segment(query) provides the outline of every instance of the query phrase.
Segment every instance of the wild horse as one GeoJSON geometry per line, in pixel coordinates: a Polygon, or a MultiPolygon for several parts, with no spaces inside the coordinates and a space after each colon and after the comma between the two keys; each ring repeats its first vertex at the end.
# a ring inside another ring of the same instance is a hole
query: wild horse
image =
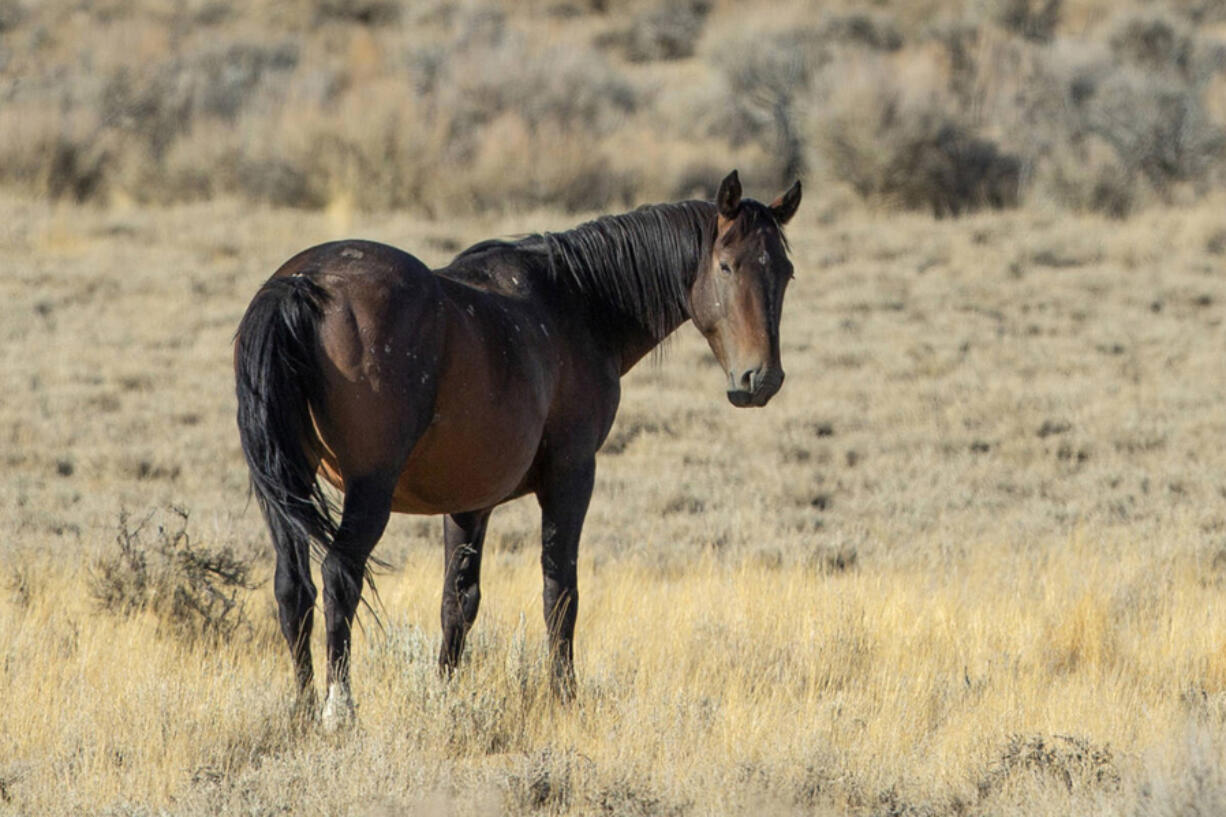
{"type": "Polygon", "coordinates": [[[275,589],[282,631],[291,650],[303,709],[315,708],[310,639],[316,593],[310,570],[311,542],[321,559],[327,650],[326,726],[342,725],[354,716],[349,679],[350,632],[370,555],[392,513],[446,514],[441,668],[454,669],[477,611],[483,538],[493,507],[524,494],[535,494],[542,512],[543,603],[556,690],[566,693],[573,684],[573,636],[578,602],[576,567],[580,534],[593,486],[596,455],[614,420],[620,397],[619,378],[688,318],[700,329],[727,375],[727,397],[736,406],[764,406],[782,385],[778,328],[784,294],[793,271],[782,229],[802,199],[799,181],[769,206],[744,197],[735,170],[721,183],[715,203],[695,201],[643,207],[627,214],[602,217],[569,231],[478,243],[437,271],[394,247],[363,241],[338,241],[308,249],[289,260],[258,291],[240,323],[235,344],[239,431],[253,486],[277,551],[275,589]],[[344,491],[341,519],[336,524],[317,475],[344,491]]]}

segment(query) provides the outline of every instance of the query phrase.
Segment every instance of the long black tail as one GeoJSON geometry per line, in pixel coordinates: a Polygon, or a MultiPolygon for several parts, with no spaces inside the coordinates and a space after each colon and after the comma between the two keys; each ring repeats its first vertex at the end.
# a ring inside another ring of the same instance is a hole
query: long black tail
{"type": "Polygon", "coordinates": [[[310,413],[310,405],[319,401],[322,389],[322,373],[317,361],[317,328],[328,296],[321,286],[306,275],[271,278],[257,293],[240,322],[235,341],[237,420],[241,443],[250,471],[251,485],[270,530],[279,557],[284,558],[309,581],[309,549],[313,542],[316,553],[324,553],[337,531],[331,505],[316,477],[320,443],[310,413]]]}

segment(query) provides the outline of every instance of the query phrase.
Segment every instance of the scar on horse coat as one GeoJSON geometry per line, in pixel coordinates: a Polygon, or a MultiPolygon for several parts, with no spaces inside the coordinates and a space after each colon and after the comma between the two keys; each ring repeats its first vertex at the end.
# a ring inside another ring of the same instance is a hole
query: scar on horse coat
{"type": "Polygon", "coordinates": [[[303,710],[313,711],[315,702],[310,644],[316,593],[310,570],[311,547],[321,559],[327,653],[326,725],[341,725],[354,717],[348,681],[350,633],[366,566],[391,513],[445,514],[445,560],[440,667],[454,669],[478,610],[482,545],[492,508],[529,492],[537,497],[542,515],[543,606],[556,689],[565,694],[573,687],[573,638],[578,602],[576,567],[579,538],[593,485],[596,455],[614,420],[620,396],[620,377],[686,320],[694,321],[727,375],[727,397],[734,406],[764,406],[783,384],[778,323],[792,268],[782,230],[800,204],[799,181],[769,205],[743,197],[736,171],[722,181],[715,203],[697,201],[647,206],[625,214],[602,217],[569,231],[478,243],[437,271],[398,249],[367,241],[339,241],[307,249],[286,262],[258,291],[240,323],[235,344],[239,431],[254,490],[278,554],[274,581],[281,628],[291,651],[303,710]],[[344,492],[338,524],[318,480],[320,476],[344,492]]]}

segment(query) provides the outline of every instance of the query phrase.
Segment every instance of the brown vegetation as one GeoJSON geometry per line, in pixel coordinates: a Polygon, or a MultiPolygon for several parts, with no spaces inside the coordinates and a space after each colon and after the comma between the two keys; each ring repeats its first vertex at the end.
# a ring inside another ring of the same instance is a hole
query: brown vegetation
{"type": "Polygon", "coordinates": [[[189,202],[224,194],[282,206],[321,208],[340,199],[366,209],[401,208],[428,215],[547,206],[582,211],[684,197],[733,164],[773,185],[797,176],[850,189],[876,202],[949,214],[1036,198],[1124,217],[1139,205],[1198,197],[1226,182],[1226,19],[1214,4],[1097,4],[1089,0],[996,0],[965,4],[880,2],[869,13],[854,4],[690,2],[497,4],[493,3],[301,0],[296,3],[129,0],[83,5],[68,0],[7,0],[0,17],[6,40],[0,55],[0,183],[75,201],[189,202]]]}

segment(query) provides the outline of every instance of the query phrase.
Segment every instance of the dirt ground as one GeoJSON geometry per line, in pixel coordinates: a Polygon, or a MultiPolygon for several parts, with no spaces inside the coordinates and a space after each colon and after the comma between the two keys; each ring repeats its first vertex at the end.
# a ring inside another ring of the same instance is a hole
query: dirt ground
{"type": "Polygon", "coordinates": [[[442,557],[438,519],[395,518],[377,552],[394,565],[384,580],[385,628],[369,623],[354,663],[363,727],[347,744],[293,731],[285,716],[290,664],[274,627],[266,536],[248,489],[234,421],[231,338],[248,299],[282,260],[306,245],[345,234],[389,241],[437,265],[477,238],[570,226],[576,217],[548,211],[438,223],[391,215],[275,210],[229,200],[159,209],[78,207],[0,196],[0,454],[6,474],[0,482],[0,698],[0,813],[212,813],[216,808],[371,813],[493,813],[719,814],[728,808],[785,814],[1174,813],[1226,803],[1221,767],[1226,680],[1226,428],[1222,314],[1226,303],[1226,200],[1147,210],[1124,222],[1032,207],[947,221],[875,213],[814,194],[789,230],[797,273],[783,317],[784,389],[764,411],[736,411],[723,397],[722,376],[697,332],[685,326],[659,361],[645,361],[626,378],[622,411],[603,454],[582,548],[578,670],[587,704],[559,713],[541,692],[536,509],[529,499],[498,510],[491,523],[484,606],[466,673],[450,688],[432,675],[442,557]],[[125,616],[102,611],[88,588],[113,553],[121,511],[138,517],[185,508],[192,540],[250,560],[258,586],[240,596],[250,626],[222,644],[175,639],[150,608],[125,616]]]}

